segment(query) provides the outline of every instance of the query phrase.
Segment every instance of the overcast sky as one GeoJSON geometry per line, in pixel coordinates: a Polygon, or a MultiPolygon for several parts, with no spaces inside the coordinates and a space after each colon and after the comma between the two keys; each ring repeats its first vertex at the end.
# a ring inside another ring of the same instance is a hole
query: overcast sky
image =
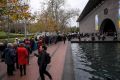
{"type": "Polygon", "coordinates": [[[65,6],[68,8],[78,8],[82,11],[83,10],[85,6],[88,1],[89,0],[66,0],[66,2],[65,6]]]}
{"type": "MultiPolygon", "coordinates": [[[[66,9],[73,8],[73,9],[76,8],[80,9],[80,11],[82,11],[87,3],[89,1],[87,0],[65,0],[65,7],[66,9]]],[[[32,13],[38,11],[41,7],[40,3],[44,2],[42,1],[47,1],[45,0],[30,0],[31,9],[32,13]]],[[[74,22],[76,22],[75,19],[74,22]]],[[[73,23],[73,25],[74,25],[74,24],[73,23]]]]}

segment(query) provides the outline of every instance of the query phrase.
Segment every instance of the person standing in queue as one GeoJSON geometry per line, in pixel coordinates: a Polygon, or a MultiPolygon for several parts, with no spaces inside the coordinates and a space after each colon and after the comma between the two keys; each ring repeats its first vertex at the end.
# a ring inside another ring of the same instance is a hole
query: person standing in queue
{"type": "Polygon", "coordinates": [[[4,51],[5,58],[5,62],[7,65],[7,74],[10,76],[14,75],[13,74],[14,69],[15,57],[15,51],[14,51],[12,43],[8,43],[7,46],[7,47],[4,51]]]}
{"type": "Polygon", "coordinates": [[[23,76],[23,72],[24,70],[24,75],[26,75],[26,66],[28,63],[28,52],[24,45],[24,43],[20,43],[19,47],[17,49],[18,58],[18,62],[20,70],[20,76],[23,76]]]}
{"type": "Polygon", "coordinates": [[[65,44],[66,38],[65,34],[63,37],[64,44],[65,44]]]}
{"type": "Polygon", "coordinates": [[[42,37],[40,37],[38,43],[38,53],[41,54],[42,50],[43,41],[42,37]]]}

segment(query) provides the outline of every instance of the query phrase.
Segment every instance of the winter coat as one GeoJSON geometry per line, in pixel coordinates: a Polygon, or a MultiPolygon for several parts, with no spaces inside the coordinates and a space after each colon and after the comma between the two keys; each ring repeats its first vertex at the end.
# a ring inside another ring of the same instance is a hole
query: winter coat
{"type": "Polygon", "coordinates": [[[43,41],[41,40],[39,40],[38,43],[38,47],[43,45],[43,41]]]}
{"type": "Polygon", "coordinates": [[[15,62],[15,50],[11,48],[6,48],[4,51],[5,59],[5,63],[8,64],[14,64],[15,62]]]}
{"type": "Polygon", "coordinates": [[[28,52],[26,48],[22,47],[18,47],[17,49],[18,59],[18,64],[23,65],[28,64],[28,52]]]}
{"type": "Polygon", "coordinates": [[[45,63],[46,57],[46,51],[42,51],[42,53],[40,54],[35,54],[36,58],[37,56],[38,58],[37,62],[39,67],[42,67],[43,65],[47,65],[46,61],[45,63]]]}

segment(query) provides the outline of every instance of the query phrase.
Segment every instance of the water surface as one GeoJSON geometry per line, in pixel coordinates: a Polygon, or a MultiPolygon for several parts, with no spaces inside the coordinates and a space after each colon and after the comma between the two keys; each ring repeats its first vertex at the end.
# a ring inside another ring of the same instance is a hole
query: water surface
{"type": "Polygon", "coordinates": [[[107,80],[107,78],[110,78],[112,80],[120,80],[120,44],[118,43],[79,43],[81,44],[75,43],[73,43],[71,44],[73,57],[74,63],[75,79],[78,80],[107,80]]]}

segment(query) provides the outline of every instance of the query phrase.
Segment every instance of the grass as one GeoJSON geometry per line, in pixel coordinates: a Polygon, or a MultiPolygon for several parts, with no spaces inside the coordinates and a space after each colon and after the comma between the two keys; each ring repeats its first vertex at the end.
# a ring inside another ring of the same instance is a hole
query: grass
{"type": "MultiPolygon", "coordinates": [[[[14,42],[16,37],[20,39],[21,40],[23,40],[25,38],[24,35],[25,34],[20,34],[10,33],[9,36],[9,41],[7,42],[14,42]]],[[[8,39],[7,33],[6,32],[0,31],[0,42],[4,42],[5,39],[8,39]]],[[[27,36],[30,38],[32,35],[27,36]]]]}
{"type": "Polygon", "coordinates": [[[7,34],[5,32],[1,31],[0,32],[0,36],[7,36],[7,34]]]}
{"type": "MultiPolygon", "coordinates": [[[[8,42],[13,43],[15,40],[15,38],[9,38],[10,39],[8,40],[8,38],[7,38],[3,39],[0,39],[0,42],[4,42],[5,40],[6,39],[9,41],[8,42]]],[[[21,37],[18,39],[23,40],[24,40],[24,37],[21,37]]]]}

